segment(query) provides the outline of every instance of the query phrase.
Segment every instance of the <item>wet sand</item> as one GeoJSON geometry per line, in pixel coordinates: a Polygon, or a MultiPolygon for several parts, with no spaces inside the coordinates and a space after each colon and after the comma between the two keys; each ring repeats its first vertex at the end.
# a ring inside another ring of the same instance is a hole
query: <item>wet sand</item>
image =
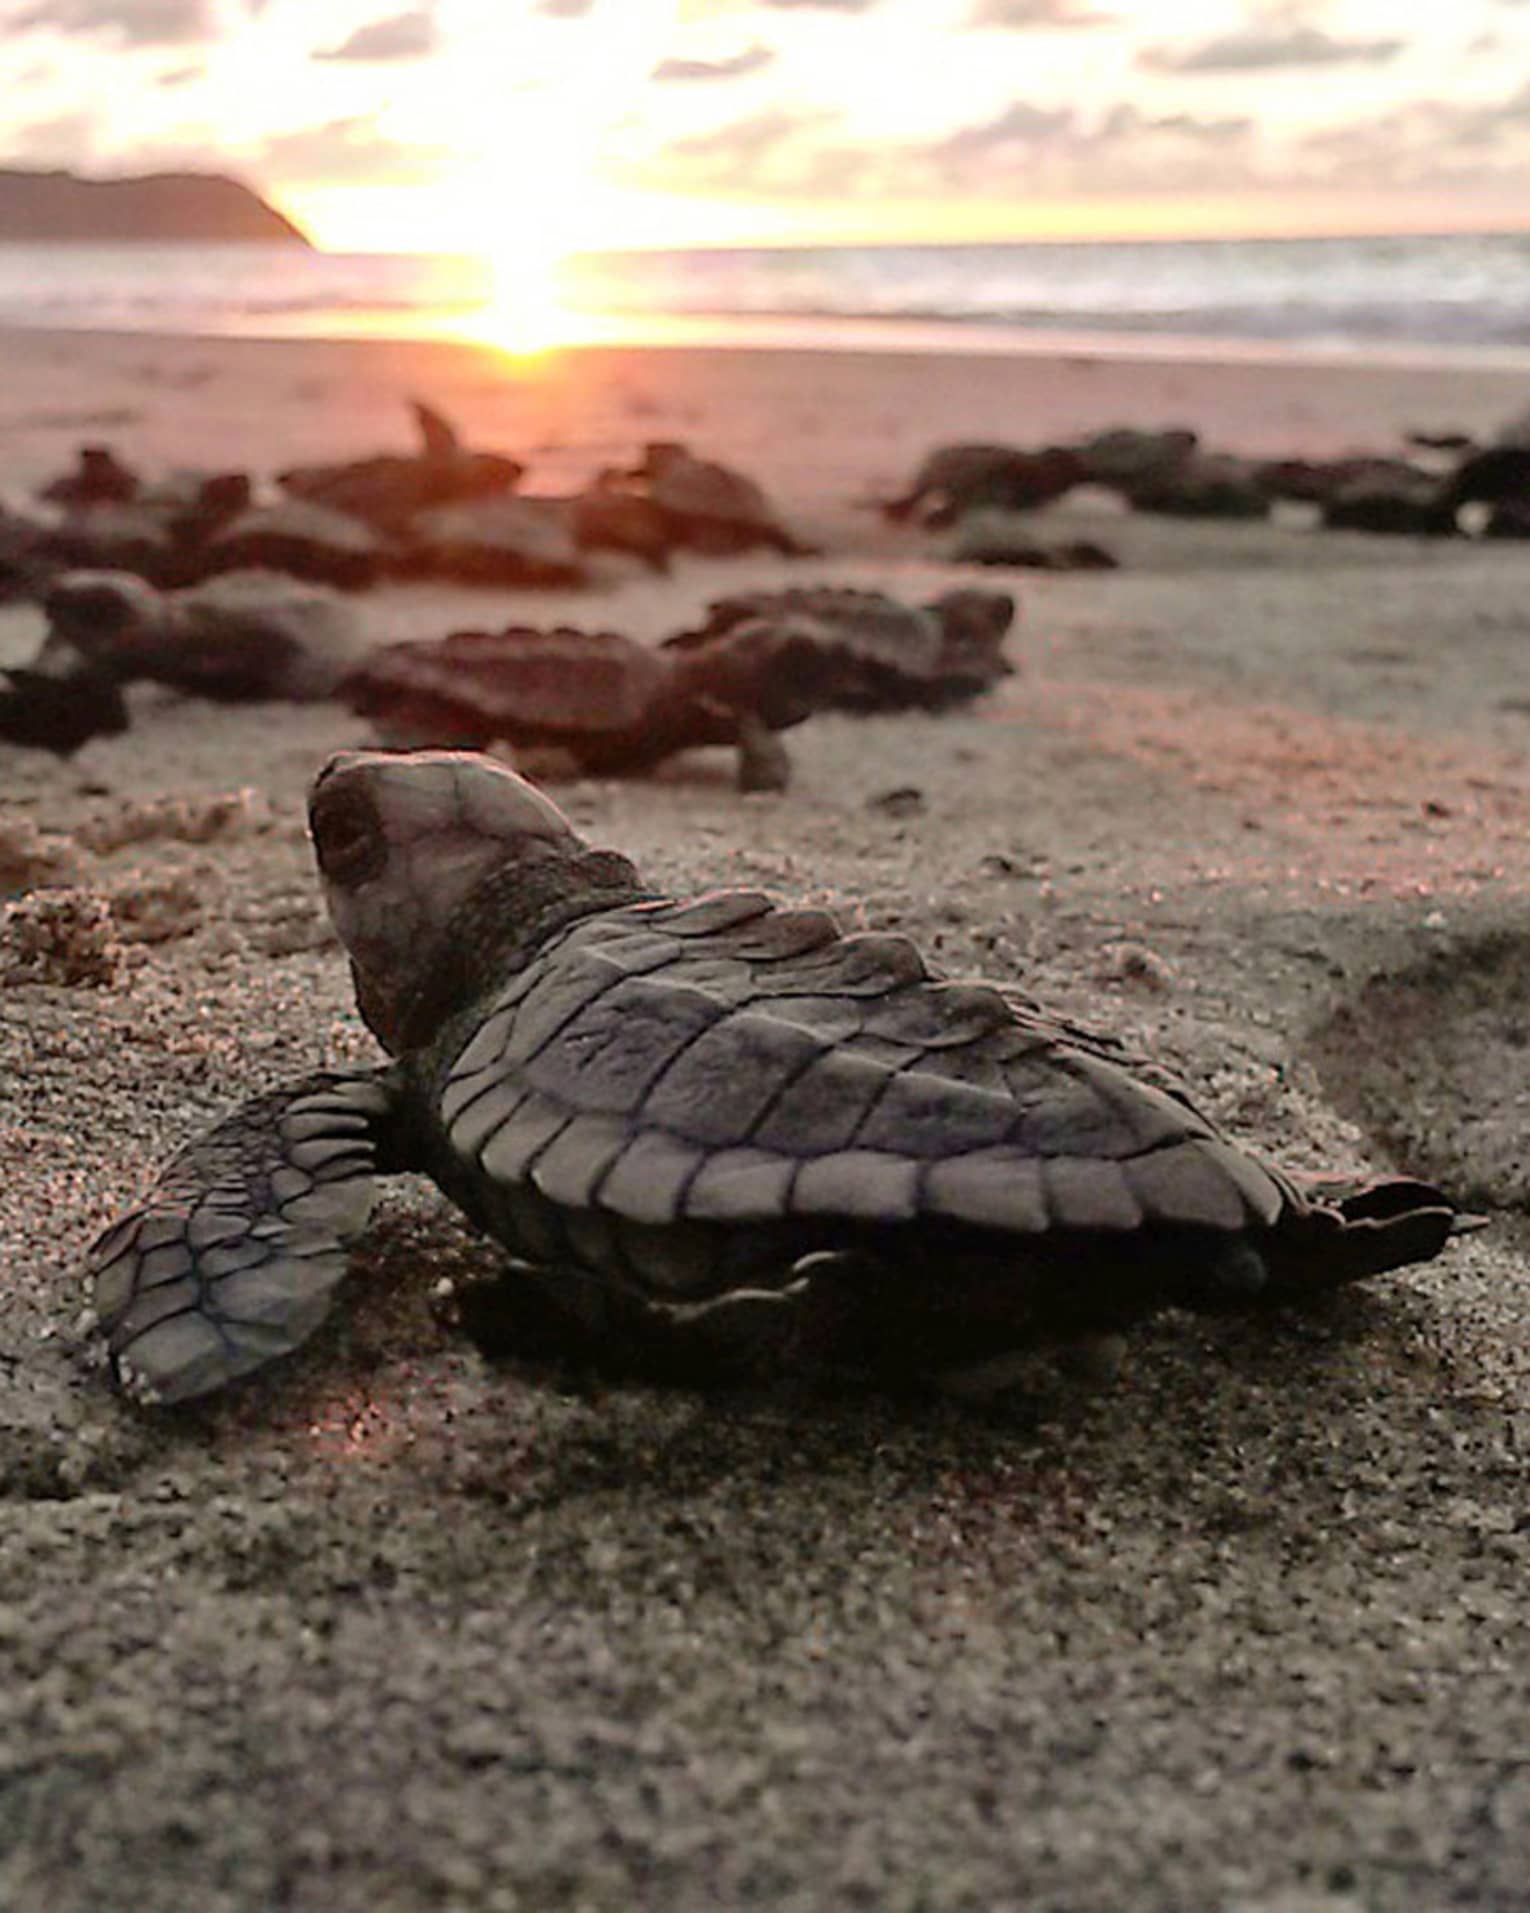
{"type": "MultiPolygon", "coordinates": [[[[321,1062],[371,1057],[310,877],[300,803],[316,763],[362,734],[338,709],[220,708],[136,690],[133,730],[66,763],[0,746],[0,864],[65,891],[85,957],[70,983],[0,985],[0,1903],[11,1909],[693,1907],[1392,1909],[1522,1906],[1530,1849],[1530,1555],[1524,1009],[1530,978],[1530,550],[1048,512],[1037,534],[1102,537],[1124,569],[1085,577],[956,573],[929,534],[888,529],[855,502],[893,487],[935,442],[1186,422],[1235,451],[1385,449],[1407,425],[1490,428],[1530,399],[1507,375],[1072,361],[602,350],[529,369],[462,348],[11,335],[5,339],[7,484],[24,490],[96,439],[143,463],[282,463],[407,444],[406,397],[427,397],[553,488],[669,436],[757,472],[825,559],[682,560],[668,581],[614,575],[588,595],[382,590],[366,601],[379,638],[523,616],[589,619],[656,638],[725,588],[818,578],[925,591],[1012,581],[1017,677],[968,714],[813,723],[794,735],[791,791],[741,799],[722,754],[682,760],[654,781],[558,785],[574,821],[677,890],[757,883],[914,934],[949,972],[995,976],[1163,1055],[1237,1138],[1296,1171],[1437,1173],[1492,1219],[1442,1259],[1301,1316],[1154,1324],[1103,1394],[1046,1381],[1034,1402],[986,1415],[863,1394],[694,1392],[604,1383],[569,1369],[485,1363],[431,1301],[436,1283],[488,1272],[493,1260],[423,1184],[393,1183],[336,1325],[286,1371],[208,1407],[156,1419],[118,1402],[77,1337],[79,1251],[177,1144],[235,1100],[321,1062]],[[923,808],[892,816],[875,799],[911,784],[923,808]]],[[[0,644],[29,643],[28,614],[6,613],[0,644]]]]}

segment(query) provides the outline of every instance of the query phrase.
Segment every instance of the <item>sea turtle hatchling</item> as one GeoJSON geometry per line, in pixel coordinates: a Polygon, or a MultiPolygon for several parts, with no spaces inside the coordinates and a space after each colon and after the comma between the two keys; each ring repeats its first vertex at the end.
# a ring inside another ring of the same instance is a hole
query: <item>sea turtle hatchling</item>
{"type": "Polygon", "coordinates": [[[805,721],[815,710],[816,658],[788,637],[750,630],[720,642],[699,657],[676,659],[619,633],[512,625],[499,632],[461,631],[437,640],[406,640],[375,650],[347,676],[339,692],[389,745],[485,746],[500,738],[519,749],[555,748],[587,774],[610,775],[647,771],[678,752],[707,745],[737,748],[737,785],[744,791],[784,790],[790,778],[790,759],[777,733],[805,721]]]}
{"type": "Polygon", "coordinates": [[[188,588],[164,593],[129,572],[68,570],[53,581],[43,600],[51,631],[38,661],[45,663],[53,650],[82,657],[95,671],[119,684],[147,680],[217,700],[285,699],[297,702],[324,700],[364,652],[364,636],[356,609],[336,591],[265,570],[230,571],[188,588]]]}
{"type": "Polygon", "coordinates": [[[792,646],[794,670],[807,672],[816,683],[819,706],[861,712],[949,709],[978,697],[1014,673],[1001,647],[1015,616],[1015,601],[1008,593],[971,590],[951,591],[919,608],[877,591],[820,586],[737,593],[711,601],[704,625],[665,639],[662,650],[698,655],[720,646],[737,645],[741,632],[772,633],[792,646]]]}
{"type": "Polygon", "coordinates": [[[842,933],[830,915],[734,890],[682,903],[655,892],[622,855],[588,847],[551,802],[502,766],[470,754],[342,753],[321,770],[310,795],[310,829],[332,916],[351,959],[360,1013],[392,1059],[378,1069],[320,1073],[251,1101],[172,1160],[145,1201],[101,1236],[88,1258],[96,1314],[116,1373],[140,1394],[169,1402],[205,1393],[299,1345],[321,1321],[374,1202],[374,1174],[420,1169],[511,1253],[539,1306],[617,1348],[670,1337],[723,1359],[812,1361],[827,1350],[874,1369],[941,1378],[1001,1377],[1004,1357],[1028,1343],[1108,1332],[1164,1304],[1216,1310],[1264,1295],[1290,1299],[1438,1253],[1453,1228],[1453,1205],[1427,1185],[1395,1180],[1324,1200],[1240,1151],[1180,1096],[1145,1083],[1114,1046],[993,988],[938,980],[902,936],[842,933]]]}
{"type": "Polygon", "coordinates": [[[642,460],[624,479],[657,508],[666,523],[672,544],[710,555],[730,556],[762,546],[789,556],[812,555],[812,548],[801,541],[778,519],[762,488],[752,479],[724,465],[697,457],[684,445],[670,440],[647,444],[642,460]]]}

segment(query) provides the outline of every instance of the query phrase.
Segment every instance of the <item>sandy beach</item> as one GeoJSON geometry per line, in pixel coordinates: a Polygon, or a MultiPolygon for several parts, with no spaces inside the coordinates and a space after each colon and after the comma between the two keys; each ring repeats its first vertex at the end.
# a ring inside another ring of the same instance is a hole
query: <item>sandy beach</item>
{"type": "MultiPolygon", "coordinates": [[[[80,1253],[171,1150],[237,1100],[322,1063],[375,1059],[312,880],[302,797],[325,754],[368,738],[338,705],[219,707],[138,686],[131,730],[63,761],[0,744],[0,894],[63,889],[95,939],[74,981],[29,981],[12,932],[0,956],[0,1904],[8,1909],[697,1908],[1199,1908],[1256,1913],[1524,1907],[1530,1856],[1530,1557],[1525,1012],[1530,965],[1530,544],[1368,538],[1295,521],[1220,526],[1125,515],[1087,501],[1037,515],[1037,535],[1100,538],[1122,566],[1096,575],[981,574],[945,563],[941,538],[869,510],[942,441],[1042,442],[1116,424],[1194,426],[1213,447],[1268,455],[1396,449],[1410,427],[1487,433],[1530,403],[1524,375],[1421,365],[599,348],[519,362],[470,346],[9,332],[0,338],[6,491],[23,496],[95,441],[142,467],[282,465],[409,446],[408,398],[437,404],[472,441],[525,459],[528,489],[568,489],[652,439],[681,439],[756,476],[822,558],[682,558],[667,579],[614,566],[595,590],[550,594],[391,584],[363,601],[378,641],[510,621],[594,623],[656,641],[727,589],[828,580],[924,597],[962,582],[1015,590],[1014,678],[960,715],[816,719],[793,735],[790,791],[740,797],[723,753],[682,758],[652,780],[556,785],[574,823],[679,893],[748,882],[912,934],[946,971],[1012,983],[1163,1058],[1240,1142],[1296,1172],[1429,1174],[1490,1218],[1437,1262],[1296,1315],[1154,1323],[1108,1391],[1061,1387],[994,1414],[859,1393],[664,1391],[481,1357],[431,1300],[438,1282],[489,1272],[494,1257],[422,1182],[392,1182],[335,1324],[287,1368],[205,1407],[155,1417],[117,1399],[81,1334],[80,1253]]],[[[0,663],[24,657],[43,627],[28,606],[0,608],[0,663]]]]}

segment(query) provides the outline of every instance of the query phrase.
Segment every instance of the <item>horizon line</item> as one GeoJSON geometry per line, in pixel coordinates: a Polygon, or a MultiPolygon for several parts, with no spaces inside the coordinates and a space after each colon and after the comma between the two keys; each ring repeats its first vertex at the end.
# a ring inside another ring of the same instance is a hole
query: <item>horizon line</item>
{"type": "MultiPolygon", "coordinates": [[[[1169,246],[1184,245],[1299,244],[1317,242],[1530,238],[1529,215],[1522,222],[1462,227],[1374,228],[1224,232],[1037,234],[995,238],[910,237],[770,239],[736,242],[580,246],[567,253],[568,258],[615,255],[720,254],[790,251],[863,251],[917,249],[988,250],[1011,247],[1169,246]]],[[[379,248],[328,245],[309,239],[314,251],[335,257],[478,257],[475,249],[379,248]]]]}

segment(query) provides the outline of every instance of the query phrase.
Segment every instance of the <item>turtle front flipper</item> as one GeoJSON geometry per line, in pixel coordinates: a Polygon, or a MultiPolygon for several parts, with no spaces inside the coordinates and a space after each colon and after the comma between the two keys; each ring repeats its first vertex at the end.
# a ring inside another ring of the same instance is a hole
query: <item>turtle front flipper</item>
{"type": "Polygon", "coordinates": [[[756,716],[741,712],[738,723],[738,743],[737,786],[741,792],[779,792],[788,788],[791,777],[791,759],[781,738],[756,716]]]}
{"type": "Polygon", "coordinates": [[[170,1403],[207,1393],[297,1347],[320,1325],[375,1201],[374,1176],[396,1149],[394,1079],[386,1072],[319,1073],[249,1102],[170,1160],[146,1202],[106,1231],[92,1246],[87,1264],[94,1309],[118,1381],[140,1399],[170,1403]]]}

